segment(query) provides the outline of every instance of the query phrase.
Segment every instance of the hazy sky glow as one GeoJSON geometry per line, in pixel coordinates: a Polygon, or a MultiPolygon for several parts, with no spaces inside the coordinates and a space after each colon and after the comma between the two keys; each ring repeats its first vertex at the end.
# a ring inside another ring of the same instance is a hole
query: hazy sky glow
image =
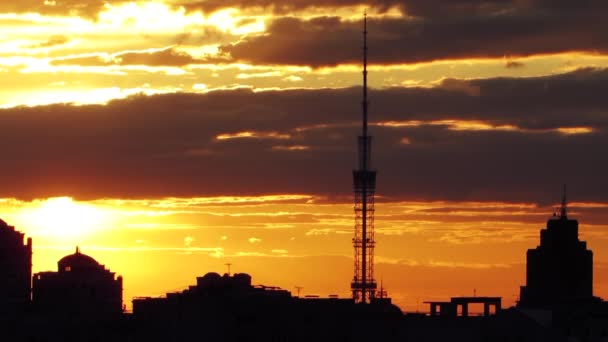
{"type": "Polygon", "coordinates": [[[57,260],[77,246],[125,277],[125,301],[136,295],[154,295],[181,289],[208,271],[223,271],[229,261],[234,271],[251,273],[255,282],[287,288],[304,287],[303,293],[347,295],[352,274],[352,217],[351,168],[355,165],[361,90],[361,14],[366,7],[369,14],[371,133],[374,137],[373,165],[378,169],[377,243],[377,276],[402,308],[415,311],[418,302],[458,295],[500,295],[511,305],[525,279],[525,250],[538,245],[538,232],[559,200],[561,184],[568,183],[573,215],[581,222],[581,236],[595,252],[595,294],[608,298],[608,159],[604,150],[608,143],[608,41],[605,34],[608,5],[602,0],[571,1],[519,0],[379,0],[370,5],[356,0],[170,0],[142,1],[53,0],[0,2],[0,148],[2,172],[0,179],[0,217],[34,238],[34,271],[55,269],[57,260]]]}

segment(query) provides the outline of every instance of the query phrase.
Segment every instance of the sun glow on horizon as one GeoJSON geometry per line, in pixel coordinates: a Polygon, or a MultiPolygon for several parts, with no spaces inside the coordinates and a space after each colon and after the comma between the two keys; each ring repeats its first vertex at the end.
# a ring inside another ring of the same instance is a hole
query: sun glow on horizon
{"type": "Polygon", "coordinates": [[[28,234],[34,236],[41,236],[60,239],[64,241],[76,241],[85,236],[104,228],[109,222],[111,218],[109,212],[91,205],[77,202],[70,197],[55,197],[40,201],[35,206],[24,208],[17,216],[18,224],[28,230],[28,234]]]}

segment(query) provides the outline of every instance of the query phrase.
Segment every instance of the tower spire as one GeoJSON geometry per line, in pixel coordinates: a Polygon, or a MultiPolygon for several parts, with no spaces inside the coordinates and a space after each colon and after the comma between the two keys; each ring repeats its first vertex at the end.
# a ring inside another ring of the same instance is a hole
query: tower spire
{"type": "Polygon", "coordinates": [[[364,13],[364,19],[363,42],[363,99],[362,103],[363,115],[363,125],[362,136],[366,137],[368,134],[368,109],[367,78],[368,74],[367,67],[368,57],[367,34],[368,34],[367,27],[367,10],[364,13]]]}
{"type": "Polygon", "coordinates": [[[359,168],[353,172],[355,223],[355,229],[353,241],[354,251],[354,276],[351,286],[353,298],[357,303],[370,303],[376,296],[376,283],[374,279],[374,203],[376,172],[371,169],[371,144],[372,138],[368,134],[368,105],[367,72],[368,53],[367,38],[367,15],[365,11],[364,15],[363,42],[363,64],[362,135],[358,137],[359,168]]]}
{"type": "Polygon", "coordinates": [[[561,203],[560,212],[560,218],[565,219],[567,219],[567,207],[566,188],[566,184],[564,184],[563,187],[562,199],[561,203]]]}

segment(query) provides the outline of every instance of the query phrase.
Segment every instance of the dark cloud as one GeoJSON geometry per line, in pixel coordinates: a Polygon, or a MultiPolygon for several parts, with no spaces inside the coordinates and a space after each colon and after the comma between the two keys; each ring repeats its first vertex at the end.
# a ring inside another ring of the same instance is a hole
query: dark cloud
{"type": "Polygon", "coordinates": [[[138,65],[161,66],[184,66],[190,64],[194,64],[198,62],[195,58],[184,52],[175,51],[174,49],[166,49],[158,52],[146,53],[134,52],[121,54],[117,56],[117,63],[123,65],[138,65]]]}
{"type": "MultiPolygon", "coordinates": [[[[41,107],[0,110],[0,154],[2,158],[1,197],[33,197],[68,194],[83,198],[257,194],[291,192],[341,196],[350,194],[350,170],[356,163],[355,144],[360,116],[360,88],[253,92],[248,90],[220,91],[203,94],[176,94],[147,97],[140,96],[114,101],[106,106],[84,106],[56,105],[41,107]],[[291,150],[275,146],[303,146],[307,148],[291,150]],[[218,140],[217,136],[236,137],[240,138],[218,140]]],[[[379,169],[378,192],[384,196],[409,199],[552,201],[563,183],[568,183],[573,199],[606,201],[608,162],[604,149],[608,141],[606,127],[608,123],[608,71],[588,69],[562,75],[526,79],[452,80],[450,87],[424,88],[394,88],[370,91],[372,130],[374,137],[374,165],[379,169]],[[520,128],[512,131],[489,130],[473,131],[454,130],[454,120],[482,121],[491,126],[509,125],[520,128]],[[590,134],[564,135],[555,129],[564,127],[590,127],[595,130],[590,134]],[[377,126],[378,122],[408,122],[421,121],[421,126],[377,126]],[[461,89],[480,89],[474,95],[461,89]],[[401,143],[405,136],[411,143],[401,143]]]]}
{"type": "Polygon", "coordinates": [[[88,17],[92,19],[96,19],[99,12],[103,9],[105,4],[119,4],[129,2],[126,0],[52,0],[47,1],[39,0],[21,0],[17,1],[0,1],[0,13],[4,12],[23,13],[34,12],[46,15],[69,16],[81,16],[88,17]]]}
{"type": "Polygon", "coordinates": [[[525,66],[525,64],[520,62],[514,61],[507,61],[505,65],[506,68],[510,69],[521,68],[525,66]]]}
{"type": "MultiPolygon", "coordinates": [[[[263,8],[267,10],[271,10],[276,14],[284,14],[294,11],[316,8],[333,8],[359,6],[365,6],[370,10],[374,10],[383,13],[392,8],[398,8],[411,16],[437,16],[461,14],[484,14],[495,13],[515,6],[514,2],[522,3],[522,1],[504,0],[377,0],[372,2],[359,0],[208,0],[204,1],[190,0],[185,0],[176,2],[190,11],[200,10],[204,12],[213,12],[221,9],[235,7],[247,9],[252,8],[263,8]]],[[[532,2],[524,2],[528,7],[532,2]]]]}
{"type": "Polygon", "coordinates": [[[46,48],[66,44],[69,40],[66,36],[60,35],[53,35],[47,40],[36,45],[29,46],[32,48],[46,48]]]}
{"type": "Polygon", "coordinates": [[[214,12],[221,9],[233,7],[244,8],[262,8],[272,10],[274,13],[283,14],[296,10],[301,10],[310,8],[329,7],[341,7],[361,5],[366,5],[383,12],[394,6],[402,4],[402,0],[388,0],[374,1],[373,5],[361,0],[266,0],[208,0],[204,1],[190,0],[184,1],[178,1],[178,4],[184,7],[188,10],[193,11],[214,12]]]}
{"type": "Polygon", "coordinates": [[[51,65],[69,65],[90,66],[103,66],[115,64],[115,62],[111,60],[107,60],[99,55],[86,55],[88,56],[68,57],[64,57],[55,59],[50,62],[51,65]]]}
{"type": "MultiPolygon", "coordinates": [[[[242,37],[231,33],[223,31],[215,26],[209,24],[207,25],[201,25],[197,26],[196,30],[181,33],[173,36],[171,42],[173,45],[186,46],[197,46],[213,44],[226,44],[237,41],[242,37]]],[[[235,25],[239,27],[242,25],[246,25],[249,23],[254,21],[254,19],[244,19],[235,25]]]]}
{"type": "Polygon", "coordinates": [[[452,91],[462,92],[470,96],[480,96],[480,86],[468,81],[459,79],[449,78],[445,78],[447,79],[443,79],[439,85],[440,88],[452,91]]]}
{"type": "MultiPolygon", "coordinates": [[[[496,58],[578,51],[605,53],[608,45],[608,39],[605,15],[608,9],[608,2],[601,0],[585,0],[579,1],[559,0],[379,0],[368,6],[376,10],[385,11],[390,8],[400,8],[405,15],[401,18],[370,18],[370,56],[373,63],[410,63],[445,59],[479,57],[496,58]]],[[[302,0],[292,1],[270,0],[212,0],[207,1],[173,1],[174,6],[183,6],[189,10],[202,10],[206,12],[229,7],[261,7],[273,10],[279,17],[270,22],[267,34],[250,36],[234,44],[222,39],[223,52],[231,54],[234,60],[266,64],[289,64],[321,66],[360,62],[360,22],[345,21],[331,17],[306,20],[291,16],[293,11],[312,7],[329,9],[342,6],[367,5],[363,0],[302,0]]],[[[47,15],[77,15],[95,18],[105,4],[121,4],[123,0],[57,0],[51,1],[25,0],[21,1],[5,1],[0,4],[0,12],[37,12],[47,15]]],[[[194,41],[198,38],[185,33],[173,39],[179,44],[194,41]]],[[[219,35],[210,31],[204,35],[219,35]]]]}
{"type": "Polygon", "coordinates": [[[313,8],[332,8],[360,6],[383,13],[392,8],[398,8],[411,17],[419,17],[430,18],[479,15],[494,15],[507,12],[522,11],[536,11],[540,12],[557,11],[564,13],[573,13],[595,9],[599,10],[607,7],[603,0],[583,0],[579,1],[563,0],[376,0],[372,2],[359,0],[204,0],[177,0],[173,3],[192,11],[213,12],[222,9],[235,7],[244,9],[255,8],[263,8],[267,10],[271,10],[276,14],[286,14],[292,11],[303,10],[313,8]]]}
{"type": "Polygon", "coordinates": [[[192,64],[202,63],[206,61],[197,59],[186,53],[169,48],[167,49],[150,52],[132,52],[118,53],[107,59],[101,56],[97,55],[78,57],[59,58],[52,61],[51,65],[69,65],[92,66],[125,65],[169,66],[184,66],[192,64]]]}
{"type": "MultiPolygon", "coordinates": [[[[608,6],[605,2],[591,1],[563,3],[559,1],[553,7],[542,1],[496,1],[488,3],[479,1],[434,1],[404,1],[405,8],[413,11],[414,17],[370,19],[370,57],[373,63],[389,64],[422,62],[445,59],[475,58],[499,58],[578,51],[605,53],[608,47],[608,39],[605,15],[608,6]]],[[[337,17],[321,17],[305,20],[293,17],[281,17],[271,23],[265,35],[249,37],[239,43],[224,46],[223,51],[232,55],[235,60],[266,64],[289,64],[318,66],[329,66],[345,63],[358,63],[361,58],[361,22],[343,21],[337,17]]]]}

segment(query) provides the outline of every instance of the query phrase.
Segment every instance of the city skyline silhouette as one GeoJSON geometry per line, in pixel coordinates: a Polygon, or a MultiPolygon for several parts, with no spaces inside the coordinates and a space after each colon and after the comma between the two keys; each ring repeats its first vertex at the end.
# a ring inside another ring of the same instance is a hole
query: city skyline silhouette
{"type": "Polygon", "coordinates": [[[1,323],[12,331],[31,331],[23,339],[48,339],[102,337],[112,340],[191,340],[201,319],[218,340],[367,340],[377,335],[390,340],[442,340],[452,333],[468,340],[554,340],[559,337],[601,341],[608,333],[604,328],[608,288],[608,185],[606,171],[608,58],[603,46],[604,3],[595,0],[574,4],[533,1],[450,2],[445,0],[311,1],[288,3],[273,1],[68,0],[0,5],[0,23],[8,29],[0,41],[0,154],[3,160],[0,181],[0,221],[3,230],[4,308],[1,323]],[[310,323],[311,331],[297,333],[303,321],[310,323]]]}
{"type": "Polygon", "coordinates": [[[278,287],[252,284],[252,277],[245,273],[230,273],[231,263],[226,264],[229,271],[222,276],[212,271],[196,279],[196,283],[181,291],[169,292],[160,297],[138,297],[133,299],[133,312],[127,312],[123,303],[122,278],[76,247],[75,252],[57,261],[57,272],[40,272],[33,275],[32,281],[13,281],[31,276],[32,240],[0,219],[0,274],[4,279],[0,304],[0,323],[4,328],[1,335],[14,341],[84,339],[155,341],[188,341],[200,337],[201,331],[214,340],[327,340],[364,341],[373,340],[394,341],[424,338],[439,341],[450,336],[459,340],[485,340],[491,338],[553,341],[568,338],[582,338],[600,341],[607,336],[606,321],[607,303],[593,294],[593,264],[592,251],[586,250],[586,243],[578,239],[578,221],[567,217],[568,209],[564,185],[561,207],[547,222],[547,228],[541,230],[539,247],[528,250],[527,280],[516,307],[502,308],[502,297],[473,296],[469,297],[453,297],[448,301],[429,301],[429,315],[419,311],[408,313],[395,306],[383,286],[364,303],[355,295],[351,298],[305,296],[278,287]],[[482,314],[470,311],[472,304],[483,304],[482,314]],[[14,323],[7,326],[9,316],[14,323]]]}

